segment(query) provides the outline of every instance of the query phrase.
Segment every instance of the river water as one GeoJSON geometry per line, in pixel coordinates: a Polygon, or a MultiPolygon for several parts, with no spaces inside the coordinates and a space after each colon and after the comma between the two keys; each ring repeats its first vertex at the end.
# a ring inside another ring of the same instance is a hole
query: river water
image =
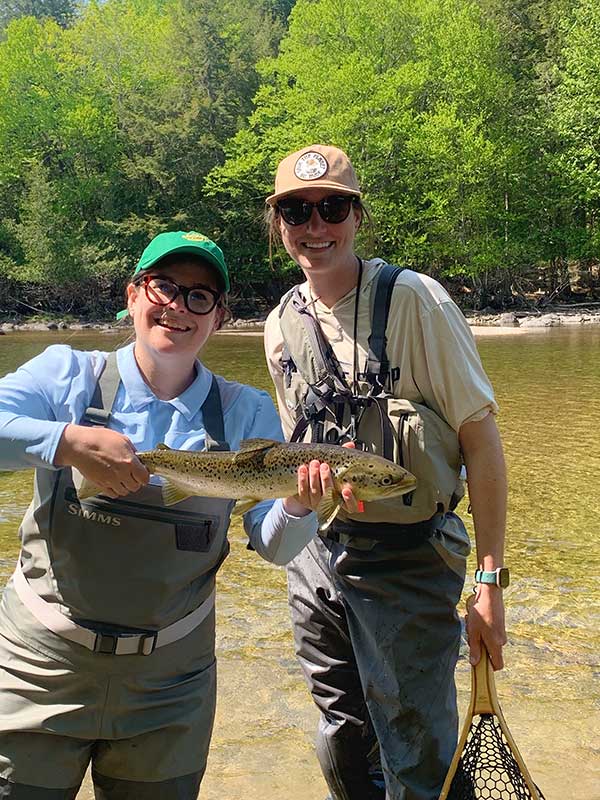
{"type": "MultiPolygon", "coordinates": [[[[549,330],[517,335],[477,337],[483,362],[495,386],[502,413],[498,420],[506,451],[510,482],[510,503],[506,562],[511,566],[512,584],[506,592],[509,643],[505,653],[506,669],[497,675],[497,689],[507,722],[531,772],[548,800],[600,800],[599,624],[600,574],[600,327],[578,330],[549,330]]],[[[288,623],[284,572],[246,551],[242,529],[234,523],[231,530],[232,550],[219,575],[218,616],[219,702],[210,760],[201,795],[204,800],[235,800],[259,797],[264,800],[323,800],[326,792],[312,748],[316,716],[296,665],[288,623]]],[[[203,355],[207,365],[227,377],[270,389],[259,336],[216,335],[203,355]]],[[[82,349],[113,349],[122,343],[122,334],[77,333],[69,332],[15,333],[0,337],[0,376],[52,343],[61,341],[82,349]]],[[[31,495],[31,472],[0,473],[0,579],[3,583],[11,573],[18,548],[16,529],[31,495]]],[[[457,671],[460,707],[467,707],[470,668],[463,653],[457,671]]],[[[93,798],[87,782],[78,800],[93,798]]],[[[465,598],[472,587],[468,580],[465,598]]]]}

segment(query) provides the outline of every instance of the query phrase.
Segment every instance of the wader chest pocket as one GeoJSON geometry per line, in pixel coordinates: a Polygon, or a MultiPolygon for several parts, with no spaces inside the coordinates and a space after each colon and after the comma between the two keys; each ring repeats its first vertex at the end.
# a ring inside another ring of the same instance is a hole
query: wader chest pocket
{"type": "Polygon", "coordinates": [[[176,541],[178,550],[200,552],[207,552],[210,548],[212,538],[211,535],[211,520],[205,520],[203,523],[196,525],[181,523],[176,524],[176,541]]]}
{"type": "Polygon", "coordinates": [[[174,529],[176,550],[203,553],[209,551],[219,529],[219,521],[218,516],[182,510],[175,510],[149,504],[123,500],[114,501],[98,496],[80,502],[73,487],[67,487],[64,492],[69,514],[75,514],[92,523],[104,523],[105,527],[109,521],[120,530],[121,525],[127,525],[129,537],[135,532],[145,537],[154,532],[161,532],[172,537],[174,529]]]}

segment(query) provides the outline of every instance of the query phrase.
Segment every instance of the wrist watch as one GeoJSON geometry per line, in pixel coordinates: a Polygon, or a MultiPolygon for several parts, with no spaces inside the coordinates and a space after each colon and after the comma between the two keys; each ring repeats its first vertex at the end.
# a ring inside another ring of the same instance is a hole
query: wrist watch
{"type": "Polygon", "coordinates": [[[474,579],[476,583],[493,584],[503,589],[509,586],[510,578],[509,569],[506,567],[500,567],[492,571],[485,571],[481,569],[477,569],[475,573],[474,579]]]}

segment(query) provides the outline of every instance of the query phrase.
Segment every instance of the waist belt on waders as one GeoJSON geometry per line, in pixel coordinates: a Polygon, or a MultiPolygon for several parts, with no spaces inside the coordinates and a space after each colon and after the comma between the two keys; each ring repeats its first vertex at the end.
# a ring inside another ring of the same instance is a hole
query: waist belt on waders
{"type": "Polygon", "coordinates": [[[215,590],[191,613],[158,631],[139,634],[119,634],[113,635],[97,632],[78,624],[58,610],[56,604],[48,603],[31,588],[22,571],[20,558],[13,577],[14,587],[21,601],[39,622],[58,636],[83,646],[92,652],[115,655],[150,655],[154,650],[179,640],[191,633],[208,615],[215,605],[215,590]]]}
{"type": "Polygon", "coordinates": [[[407,524],[389,523],[379,523],[373,524],[357,522],[353,520],[342,520],[336,518],[322,536],[350,547],[361,549],[365,547],[371,548],[375,543],[381,543],[393,545],[396,549],[407,550],[417,547],[429,539],[440,526],[444,518],[444,514],[436,513],[431,519],[420,522],[407,524]]]}

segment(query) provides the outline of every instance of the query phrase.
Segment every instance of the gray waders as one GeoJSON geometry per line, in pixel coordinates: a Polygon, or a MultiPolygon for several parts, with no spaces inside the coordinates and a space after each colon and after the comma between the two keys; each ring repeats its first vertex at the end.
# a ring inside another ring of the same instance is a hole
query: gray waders
{"type": "MultiPolygon", "coordinates": [[[[0,612],[0,797],[15,800],[69,800],[75,797],[90,762],[97,800],[195,800],[204,773],[215,711],[216,682],[214,604],[215,573],[229,551],[226,536],[233,501],[192,497],[171,510],[163,507],[159,486],[151,485],[118,501],[100,497],[79,502],[70,470],[36,470],[33,501],[21,525],[22,550],[17,571],[3,593],[0,612]]],[[[114,356],[110,356],[84,422],[106,426],[120,381],[114,356]]],[[[215,381],[202,409],[208,448],[224,447],[223,414],[215,381]]]]}
{"type": "Polygon", "coordinates": [[[455,749],[458,725],[454,678],[460,640],[460,623],[455,609],[463,587],[469,539],[460,519],[450,512],[433,535],[417,544],[409,541],[395,545],[364,538],[347,539],[344,544],[317,536],[288,567],[289,597],[297,655],[320,715],[317,737],[317,754],[333,800],[436,800],[455,749]]]}

